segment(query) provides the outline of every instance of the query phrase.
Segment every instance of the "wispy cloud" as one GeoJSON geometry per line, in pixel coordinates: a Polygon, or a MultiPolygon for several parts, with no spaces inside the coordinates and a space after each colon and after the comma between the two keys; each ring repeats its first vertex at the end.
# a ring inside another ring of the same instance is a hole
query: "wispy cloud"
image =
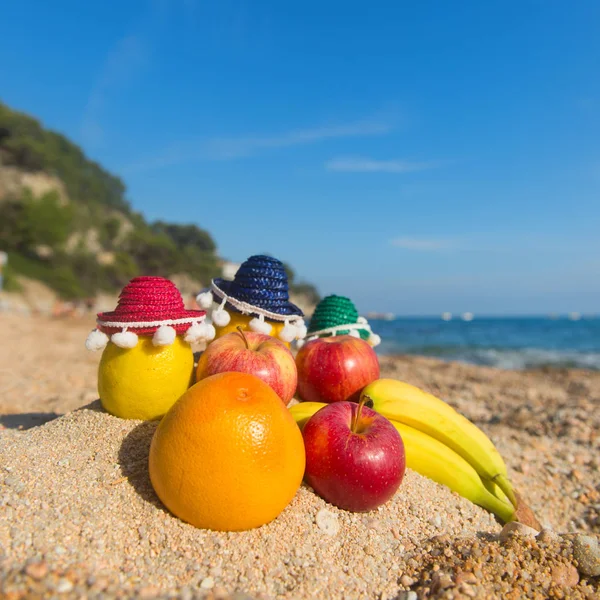
{"type": "Polygon", "coordinates": [[[111,48],[99,73],[94,83],[85,108],[81,123],[82,136],[87,144],[94,145],[101,143],[103,136],[103,129],[101,123],[101,117],[102,111],[110,95],[114,90],[128,82],[133,74],[146,62],[147,50],[141,38],[132,34],[122,38],[111,48]]]}
{"type": "Polygon", "coordinates": [[[397,159],[389,160],[378,160],[369,158],[351,157],[341,157],[330,160],[325,163],[325,168],[330,171],[346,172],[395,173],[404,173],[427,170],[437,168],[443,164],[439,161],[415,162],[397,159]]]}
{"type": "Polygon", "coordinates": [[[226,159],[242,157],[251,155],[263,149],[281,148],[314,143],[332,139],[369,136],[386,134],[391,131],[391,126],[385,123],[365,121],[343,125],[295,130],[274,136],[260,137],[224,138],[209,140],[205,147],[208,153],[216,158],[222,158],[226,159]]]}
{"type": "Polygon", "coordinates": [[[453,249],[457,247],[456,242],[445,239],[426,238],[406,237],[399,237],[394,239],[390,242],[392,246],[398,247],[404,249],[414,251],[423,251],[427,252],[432,251],[441,251],[453,249]]]}
{"type": "Polygon", "coordinates": [[[169,146],[159,155],[139,162],[129,166],[125,171],[144,171],[184,163],[211,160],[231,160],[253,156],[264,151],[319,143],[336,139],[384,135],[392,131],[393,127],[390,123],[374,120],[364,120],[345,124],[292,130],[274,135],[260,135],[233,137],[220,137],[182,142],[169,146]]]}

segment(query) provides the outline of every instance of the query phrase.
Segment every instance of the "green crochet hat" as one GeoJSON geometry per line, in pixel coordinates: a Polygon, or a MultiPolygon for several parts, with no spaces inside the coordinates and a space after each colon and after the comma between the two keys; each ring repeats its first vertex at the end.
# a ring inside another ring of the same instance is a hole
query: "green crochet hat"
{"type": "Polygon", "coordinates": [[[380,337],[372,332],[370,326],[364,317],[360,317],[352,301],[347,297],[331,295],[322,299],[316,308],[310,322],[306,338],[306,342],[319,337],[346,335],[359,337],[374,346],[378,345],[381,341],[380,337]]]}

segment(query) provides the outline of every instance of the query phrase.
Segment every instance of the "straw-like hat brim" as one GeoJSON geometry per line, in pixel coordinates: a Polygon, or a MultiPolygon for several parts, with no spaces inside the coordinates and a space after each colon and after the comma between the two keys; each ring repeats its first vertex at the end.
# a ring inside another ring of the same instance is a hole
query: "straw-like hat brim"
{"type": "Polygon", "coordinates": [[[155,332],[157,328],[163,325],[168,325],[174,328],[178,334],[184,333],[193,322],[202,322],[206,316],[205,310],[186,310],[153,320],[151,316],[147,315],[131,313],[125,314],[118,310],[97,314],[97,320],[98,328],[108,334],[117,332],[124,328],[139,334],[150,334],[155,332]]]}
{"type": "Polygon", "coordinates": [[[235,294],[234,281],[219,278],[215,278],[212,283],[212,290],[214,294],[222,298],[223,294],[241,304],[247,306],[249,310],[245,310],[245,308],[238,308],[233,303],[229,303],[231,307],[238,312],[253,312],[264,315],[268,318],[275,320],[284,320],[291,317],[303,317],[304,313],[298,306],[287,300],[284,304],[273,309],[256,306],[250,302],[239,299],[235,294]]]}

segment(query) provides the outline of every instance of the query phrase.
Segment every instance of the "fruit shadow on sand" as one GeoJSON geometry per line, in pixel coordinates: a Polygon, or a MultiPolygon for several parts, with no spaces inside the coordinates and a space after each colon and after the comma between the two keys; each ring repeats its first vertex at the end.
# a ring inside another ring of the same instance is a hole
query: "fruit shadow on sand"
{"type": "Polygon", "coordinates": [[[25,430],[42,425],[63,415],[55,412],[32,412],[30,413],[2,414],[0,416],[0,428],[3,427],[9,429],[25,430]]]}
{"type": "Polygon", "coordinates": [[[122,474],[129,482],[142,499],[152,504],[166,513],[170,514],[161,502],[154,491],[149,477],[148,462],[149,452],[152,436],[160,421],[148,421],[138,425],[124,438],[119,451],[118,460],[122,474]]]}

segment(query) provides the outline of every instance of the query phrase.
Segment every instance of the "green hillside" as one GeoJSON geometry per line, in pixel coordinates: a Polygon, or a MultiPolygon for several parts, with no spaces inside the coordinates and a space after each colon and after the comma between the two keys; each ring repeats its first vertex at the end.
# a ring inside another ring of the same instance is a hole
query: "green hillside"
{"type": "MultiPolygon", "coordinates": [[[[216,245],[210,233],[194,225],[184,225],[162,222],[148,223],[142,214],[133,212],[126,198],[126,188],[124,182],[87,157],[80,148],[62,135],[46,129],[35,119],[0,103],[0,183],[2,174],[40,174],[57,183],[56,187],[36,196],[27,186],[3,194],[0,184],[0,248],[9,252],[9,264],[5,277],[7,289],[18,289],[18,274],[40,280],[66,299],[91,297],[102,291],[113,291],[120,288],[132,277],[139,274],[170,276],[183,273],[201,286],[220,273],[220,260],[216,252],[216,245]]],[[[311,284],[297,284],[295,289],[313,301],[319,297],[311,284]]]]}

